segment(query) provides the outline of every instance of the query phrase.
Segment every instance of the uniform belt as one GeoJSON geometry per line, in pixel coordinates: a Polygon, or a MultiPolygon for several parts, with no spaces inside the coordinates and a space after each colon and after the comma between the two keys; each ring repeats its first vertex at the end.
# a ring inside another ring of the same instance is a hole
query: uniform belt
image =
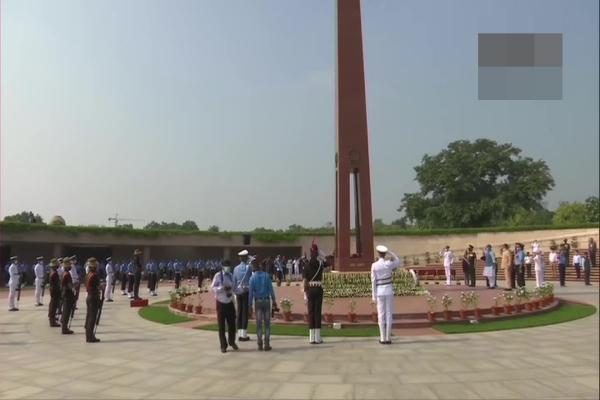
{"type": "Polygon", "coordinates": [[[392,284],[392,279],[390,278],[388,279],[386,279],[376,280],[376,286],[381,286],[388,285],[392,284]]]}
{"type": "Polygon", "coordinates": [[[258,298],[255,300],[260,301],[268,300],[271,298],[267,297],[265,298],[258,298]]]}
{"type": "Polygon", "coordinates": [[[319,287],[322,286],[322,282],[320,281],[312,281],[314,282],[309,282],[309,286],[319,287]]]}

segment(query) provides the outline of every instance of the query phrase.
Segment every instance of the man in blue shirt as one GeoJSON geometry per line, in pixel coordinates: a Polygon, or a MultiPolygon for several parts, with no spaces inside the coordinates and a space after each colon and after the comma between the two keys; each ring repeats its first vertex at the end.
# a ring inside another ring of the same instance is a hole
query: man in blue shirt
{"type": "Polygon", "coordinates": [[[567,250],[563,247],[562,247],[558,258],[559,268],[559,272],[560,286],[562,287],[566,286],[565,282],[566,274],[566,268],[568,260],[567,257],[567,250]]]}
{"type": "Polygon", "coordinates": [[[132,260],[128,263],[127,268],[127,277],[128,281],[127,286],[128,295],[130,299],[134,299],[134,293],[135,275],[136,269],[135,265],[132,260]]]}
{"type": "Polygon", "coordinates": [[[523,249],[523,245],[521,243],[517,243],[515,259],[515,263],[516,285],[518,287],[525,287],[525,253],[523,249]]]}
{"type": "Polygon", "coordinates": [[[158,267],[156,263],[152,261],[151,261],[147,267],[148,280],[149,292],[151,296],[157,296],[156,289],[157,291],[158,275],[158,267]]]}
{"type": "Polygon", "coordinates": [[[247,250],[243,250],[237,254],[240,258],[240,264],[236,266],[233,272],[234,284],[235,282],[234,289],[236,295],[237,307],[237,317],[238,339],[240,341],[249,341],[250,339],[247,335],[247,330],[249,315],[249,281],[252,274],[252,270],[248,264],[249,260],[249,253],[247,250]]]}
{"type": "Polygon", "coordinates": [[[263,351],[263,321],[265,326],[264,335],[264,351],[271,351],[270,343],[271,303],[275,308],[276,304],[276,300],[271,278],[265,270],[265,265],[261,264],[260,269],[258,261],[255,259],[251,261],[252,272],[254,272],[249,281],[249,308],[251,309],[254,303],[255,307],[256,331],[258,342],[258,350],[263,351]]]}
{"type": "Polygon", "coordinates": [[[181,285],[182,273],[183,268],[183,264],[177,260],[176,259],[173,265],[175,274],[175,279],[174,277],[175,283],[175,289],[179,289],[181,285]]]}

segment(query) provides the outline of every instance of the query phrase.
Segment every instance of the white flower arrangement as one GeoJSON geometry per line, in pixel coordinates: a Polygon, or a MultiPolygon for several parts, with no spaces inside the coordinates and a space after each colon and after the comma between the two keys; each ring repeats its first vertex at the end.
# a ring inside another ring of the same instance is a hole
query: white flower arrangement
{"type": "Polygon", "coordinates": [[[511,305],[515,298],[514,293],[511,291],[506,291],[503,293],[503,297],[506,305],[511,305]]]}
{"type": "Polygon", "coordinates": [[[282,312],[291,312],[293,305],[293,301],[289,299],[285,299],[285,298],[280,301],[280,306],[282,310],[282,312]]]}
{"type": "Polygon", "coordinates": [[[477,305],[478,307],[480,297],[478,293],[471,291],[473,292],[469,292],[468,296],[469,300],[469,304],[471,305],[474,310],[477,309],[477,305]]]}
{"type": "Polygon", "coordinates": [[[442,305],[445,311],[448,311],[453,302],[453,299],[448,294],[444,294],[444,295],[442,298],[442,305]]]}
{"type": "Polygon", "coordinates": [[[438,305],[437,302],[437,298],[434,296],[430,294],[427,297],[428,304],[429,306],[430,312],[434,313],[436,310],[438,305]]]}
{"type": "MultiPolygon", "coordinates": [[[[349,298],[372,297],[372,285],[370,273],[346,273],[342,274],[326,273],[323,278],[324,297],[337,298],[349,298]]],[[[395,296],[403,296],[426,295],[429,293],[415,284],[415,280],[410,272],[405,270],[399,270],[392,275],[392,284],[395,296]]]]}

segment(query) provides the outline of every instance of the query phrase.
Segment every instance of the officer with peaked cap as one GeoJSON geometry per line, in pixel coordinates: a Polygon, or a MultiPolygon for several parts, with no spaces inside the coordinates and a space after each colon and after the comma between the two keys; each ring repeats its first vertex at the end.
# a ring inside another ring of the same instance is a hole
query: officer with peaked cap
{"type": "Polygon", "coordinates": [[[72,269],[72,263],[70,258],[63,258],[63,266],[64,272],[61,281],[61,289],[63,294],[61,323],[62,327],[62,334],[73,334],[73,331],[69,329],[69,321],[74,308],[75,308],[76,299],[74,283],[71,273],[72,269]]]}
{"type": "Polygon", "coordinates": [[[100,278],[97,271],[99,264],[96,258],[91,258],[87,260],[86,266],[90,270],[86,280],[86,289],[87,293],[86,304],[87,308],[85,324],[86,340],[87,343],[96,343],[101,341],[95,337],[94,329],[96,325],[99,310],[101,303],[101,297],[100,292],[102,291],[100,278]]]}
{"type": "Polygon", "coordinates": [[[380,344],[391,344],[391,334],[393,322],[394,298],[394,291],[392,277],[393,273],[400,265],[400,259],[385,246],[380,245],[375,248],[379,256],[378,260],[373,263],[371,269],[372,293],[372,299],[377,305],[379,329],[380,329],[380,344]],[[385,260],[388,254],[391,256],[391,260],[385,260]]]}
{"type": "Polygon", "coordinates": [[[34,281],[35,289],[35,306],[42,306],[42,292],[44,281],[45,269],[42,256],[36,258],[37,262],[34,268],[34,273],[35,277],[34,281]]]}
{"type": "Polygon", "coordinates": [[[15,299],[17,291],[21,283],[20,281],[21,277],[19,272],[18,257],[13,255],[10,259],[11,263],[8,268],[9,278],[9,311],[13,312],[18,310],[15,303],[15,299]]]}
{"type": "Polygon", "coordinates": [[[48,316],[49,320],[50,327],[58,327],[62,326],[56,321],[57,312],[61,305],[61,280],[58,271],[60,264],[58,259],[52,259],[49,265],[51,269],[48,280],[49,284],[50,300],[48,316]]]}
{"type": "Polygon", "coordinates": [[[249,281],[252,275],[252,270],[249,264],[249,253],[247,250],[243,250],[238,253],[240,260],[240,264],[236,266],[233,272],[234,283],[234,288],[236,296],[237,308],[237,317],[238,339],[240,341],[249,341],[250,339],[247,334],[249,315],[249,281]]]}
{"type": "Polygon", "coordinates": [[[109,257],[105,259],[107,263],[105,268],[106,276],[106,283],[105,298],[107,302],[113,302],[113,295],[114,289],[116,282],[115,272],[115,268],[112,262],[112,258],[109,257]]]}

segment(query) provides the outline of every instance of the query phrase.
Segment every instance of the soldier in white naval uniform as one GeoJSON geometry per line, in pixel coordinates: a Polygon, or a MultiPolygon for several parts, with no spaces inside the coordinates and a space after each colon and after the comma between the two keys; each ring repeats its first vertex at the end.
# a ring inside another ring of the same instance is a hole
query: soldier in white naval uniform
{"type": "Polygon", "coordinates": [[[451,285],[452,275],[452,265],[454,261],[454,256],[449,246],[446,246],[441,252],[440,250],[440,255],[443,259],[443,263],[445,271],[446,279],[446,285],[451,285]]]}
{"type": "Polygon", "coordinates": [[[18,265],[18,256],[14,256],[10,258],[11,264],[8,271],[10,276],[9,281],[9,311],[19,311],[15,304],[15,298],[17,290],[20,284],[20,275],[18,265]]]}
{"type": "Polygon", "coordinates": [[[43,257],[37,257],[37,263],[34,268],[35,280],[34,282],[35,286],[35,306],[42,306],[42,289],[44,284],[45,268],[43,261],[43,257]]]}
{"type": "Polygon", "coordinates": [[[392,273],[399,267],[401,262],[399,258],[385,246],[380,245],[375,248],[380,258],[372,264],[371,273],[373,300],[377,304],[378,318],[380,333],[380,344],[391,344],[391,335],[393,319],[394,293],[392,282],[392,273]],[[391,257],[391,260],[384,259],[388,253],[391,257]]]}
{"type": "Polygon", "coordinates": [[[106,283],[105,292],[104,296],[107,302],[113,302],[113,289],[115,282],[115,269],[112,263],[112,258],[108,257],[106,260],[107,263],[105,268],[106,276],[106,283]]]}

